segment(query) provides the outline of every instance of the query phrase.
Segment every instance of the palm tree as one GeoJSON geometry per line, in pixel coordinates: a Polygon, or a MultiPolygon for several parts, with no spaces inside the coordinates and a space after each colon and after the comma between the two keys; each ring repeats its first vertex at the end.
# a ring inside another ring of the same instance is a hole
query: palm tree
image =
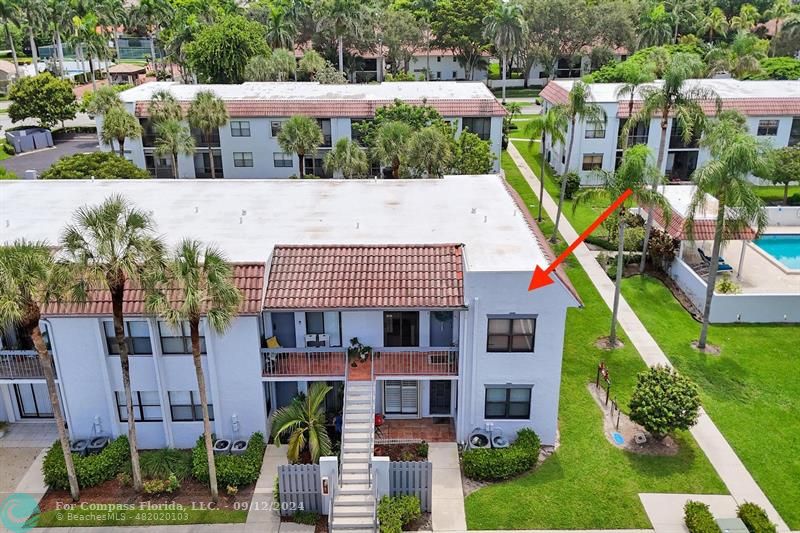
{"type": "Polygon", "coordinates": [[[292,117],[283,124],[278,135],[278,143],[285,152],[298,154],[299,165],[299,174],[300,178],[304,178],[304,158],[306,154],[314,153],[324,141],[323,133],[317,121],[310,117],[297,115],[292,117]]]}
{"type": "Polygon", "coordinates": [[[92,13],[82,18],[78,16],[73,17],[73,41],[75,45],[88,54],[88,60],[91,77],[93,91],[97,90],[95,71],[93,57],[97,57],[99,59],[105,55],[106,43],[102,36],[97,33],[96,29],[99,23],[97,19],[92,13]]]}
{"type": "Polygon", "coordinates": [[[208,143],[211,175],[212,179],[216,178],[215,164],[213,150],[213,134],[218,132],[220,127],[224,126],[228,121],[228,113],[223,100],[215,95],[212,91],[203,90],[197,93],[194,100],[190,104],[187,114],[188,119],[191,126],[202,132],[208,143]]]}
{"type": "Polygon", "coordinates": [[[632,193],[628,199],[621,204],[617,213],[618,237],[617,265],[614,300],[612,310],[612,320],[609,338],[609,346],[614,349],[617,345],[617,320],[624,263],[624,246],[627,209],[631,202],[643,207],[660,209],[669,223],[671,212],[669,201],[653,186],[660,183],[663,179],[659,170],[652,162],[650,150],[646,145],[638,144],[624,151],[622,160],[618,168],[613,172],[599,171],[603,186],[583,188],[576,193],[573,202],[573,211],[581,204],[589,202],[594,203],[598,200],[612,202],[621,196],[629,188],[632,193]]]}
{"type": "MultiPolygon", "coordinates": [[[[702,61],[695,54],[675,53],[664,70],[662,83],[643,86],[640,90],[642,101],[642,108],[627,120],[621,134],[627,137],[630,129],[639,123],[648,123],[653,115],[660,118],[661,133],[656,163],[657,168],[663,172],[670,115],[674,117],[672,127],[679,127],[685,144],[700,136],[706,120],[702,102],[713,102],[719,112],[721,105],[720,98],[713,89],[701,87],[696,85],[688,86],[686,82],[704,69],[702,61]]],[[[640,269],[644,273],[648,243],[653,221],[652,210],[647,218],[640,269]]]]}
{"type": "Polygon", "coordinates": [[[775,0],[769,9],[765,10],[764,17],[768,20],[775,19],[775,32],[774,36],[777,36],[781,29],[782,23],[786,18],[794,13],[793,6],[791,0],[775,0]]]}
{"type": "Polygon", "coordinates": [[[171,159],[174,179],[178,179],[178,154],[189,155],[194,154],[195,148],[195,141],[190,131],[177,120],[173,119],[169,119],[156,123],[156,128],[155,150],[156,154],[163,157],[169,155],[171,159]]]}
{"type": "Polygon", "coordinates": [[[0,247],[0,324],[21,326],[30,336],[36,349],[47,387],[65,463],[72,499],[77,501],[80,495],[78,482],[59,393],[55,380],[52,356],[43,337],[40,327],[41,311],[40,304],[59,299],[68,285],[69,278],[65,269],[55,262],[47,244],[22,241],[16,241],[12,245],[0,247]]]}
{"type": "MultiPolygon", "coordinates": [[[[727,115],[711,125],[702,142],[710,151],[711,159],[695,171],[693,178],[696,188],[688,209],[689,216],[685,219],[685,230],[690,237],[694,235],[695,214],[705,210],[709,195],[717,199],[717,213],[710,265],[718,265],[721,244],[738,231],[755,225],[757,235],[761,233],[768,223],[762,200],[755,192],[747,176],[761,172],[768,164],[769,147],[748,133],[742,117],[727,115]]],[[[717,270],[711,267],[708,274],[702,326],[697,346],[701,351],[706,348],[710,310],[716,282],[717,270]]]]}
{"type": "Polygon", "coordinates": [[[541,165],[539,199],[539,203],[537,219],[540,223],[542,220],[542,209],[544,190],[544,185],[546,162],[546,151],[547,139],[549,135],[552,146],[558,144],[563,146],[565,142],[565,133],[568,127],[568,120],[563,107],[558,105],[550,108],[547,111],[534,116],[527,124],[525,132],[529,137],[529,150],[538,137],[541,144],[541,165]]]}
{"type": "Polygon", "coordinates": [[[114,49],[118,60],[119,58],[119,35],[118,26],[124,26],[128,18],[128,13],[122,0],[98,0],[95,9],[104,31],[110,28],[110,33],[114,43],[114,49]]]}
{"type": "Polygon", "coordinates": [[[340,72],[344,72],[344,61],[343,57],[344,41],[344,36],[347,35],[354,37],[358,37],[363,32],[364,12],[361,3],[357,0],[323,0],[320,5],[320,16],[318,29],[328,29],[332,30],[337,41],[338,59],[338,67],[340,72]]]}
{"type": "Polygon", "coordinates": [[[751,4],[745,3],[740,8],[739,15],[731,17],[730,24],[730,28],[735,30],[752,31],[761,16],[757,8],[751,4]]]}
{"type": "Polygon", "coordinates": [[[281,7],[272,6],[266,25],[266,38],[268,43],[271,48],[281,48],[292,49],[297,35],[297,28],[281,7]]]}
{"type": "Polygon", "coordinates": [[[273,74],[273,67],[270,61],[270,56],[257,55],[250,58],[245,66],[244,73],[244,79],[247,81],[271,81],[273,74]]]}
{"type": "Polygon", "coordinates": [[[162,262],[163,244],[154,234],[154,222],[149,214],[134,207],[121,196],[111,196],[98,206],[81,208],[75,213],[73,223],[67,226],[61,238],[61,245],[67,259],[76,273],[76,280],[71,292],[76,300],[85,302],[88,298],[89,289],[103,287],[108,290],[112,306],[114,331],[119,354],[126,407],[132,470],[133,486],[136,491],[142,490],[142,480],[137,443],[135,420],[132,401],[129,354],[125,336],[123,305],[128,284],[141,282],[144,273],[162,262]]]}
{"type": "Polygon", "coordinates": [[[454,145],[452,136],[445,133],[442,128],[434,125],[425,127],[413,133],[408,140],[406,147],[406,156],[412,171],[416,176],[435,177],[442,177],[452,166],[454,158],[454,145]]]}
{"type": "Polygon", "coordinates": [[[18,80],[20,77],[20,72],[18,60],[15,47],[9,28],[9,24],[13,24],[18,25],[20,10],[19,0],[0,0],[0,19],[3,23],[6,36],[7,44],[11,50],[13,61],[15,68],[15,75],[18,80]]]}
{"type": "Polygon", "coordinates": [[[173,9],[167,0],[140,0],[138,5],[133,12],[133,16],[141,22],[147,29],[148,36],[150,40],[150,52],[153,63],[154,71],[158,71],[156,54],[154,43],[160,31],[161,25],[170,19],[173,9]]]}
{"type": "Polygon", "coordinates": [[[510,56],[522,45],[524,23],[521,4],[511,1],[509,2],[502,2],[496,6],[493,12],[484,18],[484,33],[487,38],[493,41],[495,48],[500,55],[500,59],[502,63],[502,104],[506,103],[506,74],[510,56]]]}
{"type": "Polygon", "coordinates": [[[181,105],[173,95],[168,91],[163,89],[154,92],[148,105],[148,114],[152,122],[157,123],[169,120],[174,120],[179,121],[183,120],[183,109],[181,105]]]}
{"type": "Polygon", "coordinates": [[[47,26],[47,7],[44,0],[26,0],[23,5],[27,26],[29,43],[31,50],[32,61],[35,75],[39,75],[38,54],[38,49],[36,44],[35,35],[47,26]]]}
{"type": "Polygon", "coordinates": [[[279,446],[281,437],[289,436],[287,455],[288,460],[292,463],[297,463],[301,458],[301,453],[308,447],[311,463],[317,463],[320,457],[330,455],[331,451],[331,443],[325,427],[325,418],[324,403],[326,395],[333,388],[322,382],[315,382],[309,387],[307,396],[295,398],[291,404],[276,411],[272,421],[274,443],[279,446]]]}
{"type": "Polygon", "coordinates": [[[639,32],[639,46],[642,48],[653,46],[659,46],[668,43],[672,38],[672,26],[670,16],[666,11],[664,5],[659,3],[649,11],[640,25],[639,32]]]}
{"type": "Polygon", "coordinates": [[[193,359],[203,417],[204,436],[209,472],[210,489],[213,501],[218,500],[218,491],[205,377],[202,362],[200,340],[200,327],[201,315],[206,314],[205,326],[220,335],[229,328],[238,311],[242,297],[233,280],[233,269],[219,249],[192,239],[183,239],[166,262],[164,271],[156,272],[147,296],[146,307],[149,312],[159,315],[173,328],[180,328],[185,321],[189,326],[193,359]]]}
{"type": "Polygon", "coordinates": [[[383,165],[391,165],[393,178],[399,178],[401,161],[405,156],[407,143],[414,130],[406,123],[398,121],[390,121],[383,124],[376,130],[373,142],[372,151],[373,158],[383,165]]]}
{"type": "Polygon", "coordinates": [[[563,106],[563,111],[569,122],[569,138],[566,157],[564,175],[561,180],[561,187],[554,230],[551,239],[552,244],[557,241],[559,224],[566,192],[567,179],[566,175],[570,170],[571,157],[574,143],[575,132],[578,119],[587,122],[606,122],[606,114],[598,104],[592,102],[593,98],[590,87],[581,81],[576,81],[573,86],[568,96],[568,103],[563,106]]]}
{"type": "Polygon", "coordinates": [[[100,86],[97,91],[92,93],[92,96],[86,110],[90,115],[104,115],[113,107],[121,107],[122,103],[118,92],[112,86],[100,86]]]}
{"type": "Polygon", "coordinates": [[[71,33],[71,27],[72,23],[71,16],[72,10],[67,0],[46,0],[47,4],[48,19],[52,22],[54,40],[56,47],[57,60],[59,67],[59,76],[64,76],[65,72],[63,44],[61,36],[63,32],[71,33]]]}
{"type": "Polygon", "coordinates": [[[125,140],[128,138],[136,139],[141,137],[142,133],[142,128],[137,119],[121,106],[117,105],[108,109],[103,118],[103,125],[101,133],[101,141],[113,147],[113,141],[117,140],[119,148],[119,156],[124,159],[124,150],[125,140]]]}
{"type": "Polygon", "coordinates": [[[761,73],[761,60],[766,58],[770,43],[749,32],[739,31],[731,45],[725,44],[712,47],[706,55],[704,59],[708,66],[709,75],[723,72],[730,73],[733,77],[740,79],[748,75],[761,73]]]}
{"type": "Polygon", "coordinates": [[[314,79],[316,73],[324,68],[326,64],[325,60],[319,53],[312,49],[304,51],[303,56],[298,63],[298,67],[299,71],[310,79],[314,79]]]}
{"type": "Polygon", "coordinates": [[[729,24],[725,15],[722,9],[718,7],[714,7],[701,21],[700,27],[704,34],[708,35],[710,43],[714,41],[715,36],[724,36],[729,31],[729,24]]]}
{"type": "MultiPolygon", "coordinates": [[[[639,93],[641,86],[654,80],[654,72],[655,67],[652,63],[648,63],[643,66],[630,63],[622,63],[620,67],[623,83],[617,90],[616,95],[618,99],[628,98],[628,117],[632,116],[635,98],[639,93]]],[[[627,134],[622,137],[622,149],[626,150],[628,141],[628,136],[627,134]]]]}
{"type": "Polygon", "coordinates": [[[685,17],[687,17],[695,21],[698,19],[692,10],[694,6],[689,3],[682,0],[673,0],[672,2],[670,14],[674,25],[673,38],[673,43],[678,43],[678,36],[680,24],[685,17]]]}
{"type": "Polygon", "coordinates": [[[275,81],[287,81],[292,77],[297,78],[296,70],[297,66],[297,62],[293,52],[286,49],[278,48],[273,50],[271,55],[267,60],[267,70],[269,74],[269,79],[275,81]]]}
{"type": "Polygon", "coordinates": [[[341,138],[337,142],[333,149],[325,155],[324,162],[325,170],[330,173],[340,172],[346,178],[350,179],[357,177],[365,176],[369,169],[369,162],[366,152],[358,144],[347,138],[341,138]]]}

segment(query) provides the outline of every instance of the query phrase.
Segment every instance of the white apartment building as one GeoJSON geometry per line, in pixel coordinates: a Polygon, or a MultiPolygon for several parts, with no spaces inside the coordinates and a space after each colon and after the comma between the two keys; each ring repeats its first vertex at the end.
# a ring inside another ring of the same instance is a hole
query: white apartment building
{"type": "MultiPolygon", "coordinates": [[[[465,441],[473,428],[498,427],[512,438],[520,427],[532,427],[546,445],[555,443],[566,312],[581,303],[565,275],[557,270],[552,285],[528,292],[532,268],[550,264],[554,255],[520,199],[498,175],[481,176],[451,176],[436,180],[291,180],[23,181],[0,182],[0,245],[22,238],[57,243],[61,230],[78,207],[98,204],[115,193],[153,214],[159,234],[172,246],[187,235],[217,244],[236,265],[234,279],[245,296],[239,314],[226,334],[203,330],[203,361],[217,436],[234,437],[269,431],[270,416],[313,382],[324,381],[334,387],[325,404],[331,420],[341,408],[344,383],[357,372],[371,381],[375,392],[374,413],[396,420],[450,424],[452,440],[465,441]],[[346,350],[352,337],[373,348],[371,362],[353,369],[346,350]]],[[[94,291],[86,305],[69,302],[45,305],[43,315],[71,436],[77,439],[101,432],[119,436],[127,430],[119,358],[111,338],[109,304],[102,291],[94,291]]],[[[191,447],[201,432],[197,386],[185,329],[177,332],[144,311],[142,290],[128,290],[125,320],[131,354],[131,376],[138,436],[142,448],[191,447]]],[[[40,367],[25,335],[6,329],[0,349],[0,420],[23,421],[52,416],[40,367]]]]}
{"type": "MultiPolygon", "coordinates": [[[[161,90],[169,91],[186,108],[199,91],[210,90],[225,101],[230,121],[208,140],[200,131],[193,132],[197,149],[193,155],[178,155],[178,178],[211,178],[210,158],[213,153],[217,178],[287,178],[300,176],[298,155],[284,152],[277,140],[282,124],[293,115],[307,115],[317,119],[323,132],[324,143],[315,154],[307,154],[303,160],[305,174],[332,178],[323,167],[323,157],[342,137],[361,142],[352,125],[373,119],[377,109],[398,100],[411,104],[432,106],[457,127],[457,136],[466,128],[490,143],[497,158],[494,169],[499,171],[504,109],[483,83],[475,82],[398,82],[373,84],[322,85],[315,82],[250,82],[239,85],[185,85],[172,82],[149,82],[120,93],[124,106],[139,119],[144,129],[142,139],[128,139],[125,144],[126,157],[139,167],[147,169],[154,177],[172,178],[174,174],[170,157],[155,154],[155,129],[148,116],[148,107],[154,93],[161,90]]],[[[374,163],[370,175],[380,177],[382,168],[374,163]]],[[[102,117],[97,117],[98,130],[102,130],[102,117]]]]}
{"type": "MultiPolygon", "coordinates": [[[[800,144],[800,81],[743,81],[731,79],[699,79],[686,82],[688,87],[696,86],[714,90],[721,100],[723,110],[736,110],[746,116],[748,130],[755,136],[767,140],[776,148],[800,144]]],[[[620,83],[590,84],[593,101],[600,105],[607,115],[606,123],[577,123],[569,170],[580,173],[585,184],[593,183],[592,171],[598,169],[609,171],[614,169],[621,155],[620,132],[629,116],[629,98],[619,98],[620,83]]],[[[674,119],[670,117],[667,131],[668,141],[662,171],[673,181],[687,181],[696,168],[708,161],[710,155],[707,149],[700,147],[697,140],[686,144],[674,119]]],[[[647,144],[656,158],[661,134],[660,121],[655,118],[647,124],[640,124],[629,133],[628,144],[647,144]]],[[[541,92],[544,110],[558,104],[565,104],[575,80],[553,80],[541,92]]],[[[564,173],[566,164],[566,146],[553,145],[548,141],[546,158],[558,173],[564,173]]],[[[715,107],[711,101],[702,104],[709,117],[715,113],[715,107]]],[[[633,114],[642,106],[638,94],[634,99],[633,114]]]]}

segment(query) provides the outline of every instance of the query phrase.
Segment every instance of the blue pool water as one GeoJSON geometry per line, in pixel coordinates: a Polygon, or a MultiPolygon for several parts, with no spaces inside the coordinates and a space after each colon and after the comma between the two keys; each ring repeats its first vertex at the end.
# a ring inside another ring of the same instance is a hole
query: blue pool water
{"type": "Polygon", "coordinates": [[[753,241],[755,244],[779,261],[789,269],[800,269],[800,235],[765,235],[753,241]]]}

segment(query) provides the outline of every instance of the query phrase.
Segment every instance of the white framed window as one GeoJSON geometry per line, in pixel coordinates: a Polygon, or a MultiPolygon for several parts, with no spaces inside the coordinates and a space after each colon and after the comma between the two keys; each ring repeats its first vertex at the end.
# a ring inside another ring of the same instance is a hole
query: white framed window
{"type": "Polygon", "coordinates": [[[585,139],[601,139],[605,138],[606,126],[605,121],[594,121],[586,123],[585,134],[585,139]]]}
{"type": "Polygon", "coordinates": [[[274,168],[292,168],[294,159],[292,154],[279,152],[274,152],[273,155],[274,168]]]}
{"type": "Polygon", "coordinates": [[[779,122],[778,120],[769,119],[759,120],[757,132],[757,136],[776,136],[778,132],[779,122]]]}
{"type": "MultiPolygon", "coordinates": [[[[158,392],[154,391],[132,391],[132,407],[134,414],[134,420],[137,422],[151,422],[162,421],[163,417],[158,392]]],[[[128,421],[125,397],[124,391],[115,391],[118,415],[120,423],[128,421]]]]}
{"type": "MultiPolygon", "coordinates": [[[[143,320],[124,321],[124,333],[129,355],[152,355],[152,350],[149,328],[147,322],[143,320]]],[[[106,341],[107,351],[108,355],[119,355],[120,351],[118,346],[114,329],[114,325],[112,320],[104,320],[103,325],[106,341]]]]}
{"type": "Polygon", "coordinates": [[[534,351],[535,343],[536,317],[509,317],[492,317],[488,318],[487,337],[487,352],[501,353],[514,352],[525,352],[529,353],[534,351]]]}
{"type": "MultiPolygon", "coordinates": [[[[188,322],[182,322],[177,328],[173,328],[167,322],[159,321],[158,324],[159,334],[162,353],[166,355],[181,354],[192,354],[190,326],[188,322]]],[[[201,355],[206,353],[206,346],[204,334],[204,329],[201,322],[199,331],[200,337],[199,338],[201,355]]]]}
{"type": "MultiPolygon", "coordinates": [[[[202,410],[199,391],[168,391],[171,419],[175,422],[198,421],[203,421],[202,410]]],[[[213,405],[210,401],[208,404],[209,418],[212,422],[214,420],[213,405]]]]}
{"type": "Polygon", "coordinates": [[[231,137],[251,137],[250,125],[250,121],[234,120],[230,121],[231,137]]]}
{"type": "Polygon", "coordinates": [[[531,397],[531,386],[523,386],[505,385],[503,386],[486,386],[485,391],[485,404],[484,417],[488,419],[530,419],[531,397]]]}
{"type": "Polygon", "coordinates": [[[233,152],[234,167],[253,167],[253,152],[233,152]]]}
{"type": "Polygon", "coordinates": [[[603,154],[584,154],[582,162],[582,170],[585,171],[599,170],[602,169],[603,161],[603,154]]]}

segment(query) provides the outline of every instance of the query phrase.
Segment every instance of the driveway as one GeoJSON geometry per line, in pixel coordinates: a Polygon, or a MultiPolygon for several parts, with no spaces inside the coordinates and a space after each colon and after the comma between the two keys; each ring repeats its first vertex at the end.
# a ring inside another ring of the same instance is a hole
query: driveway
{"type": "Polygon", "coordinates": [[[25,170],[34,169],[39,174],[48,168],[56,161],[62,157],[82,153],[94,152],[99,150],[97,136],[89,134],[80,134],[57,141],[54,147],[16,155],[0,162],[3,167],[16,173],[20,178],[24,178],[25,170]]]}

